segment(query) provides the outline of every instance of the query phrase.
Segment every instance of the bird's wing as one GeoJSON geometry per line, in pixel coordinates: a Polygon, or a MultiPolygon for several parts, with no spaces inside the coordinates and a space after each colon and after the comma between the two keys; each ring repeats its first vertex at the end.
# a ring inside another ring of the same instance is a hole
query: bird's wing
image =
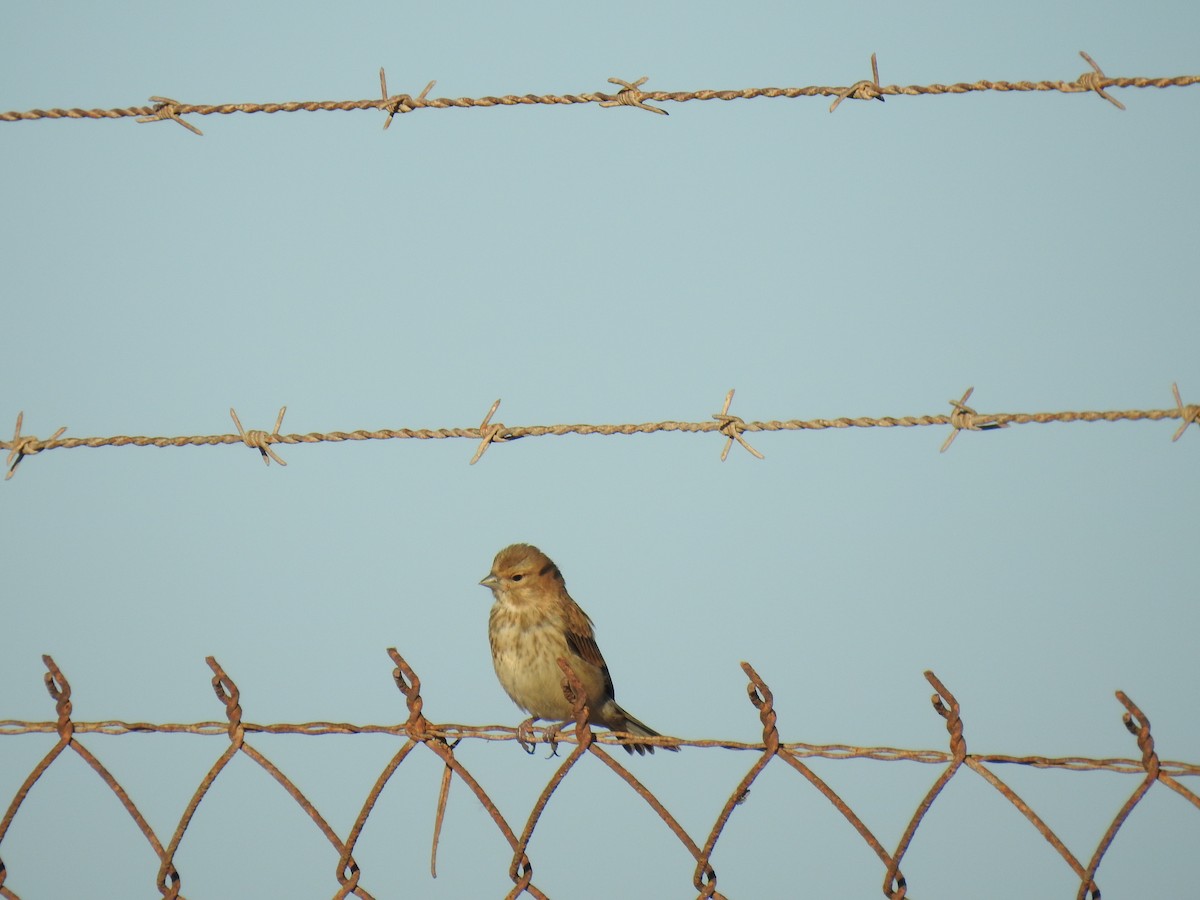
{"type": "Polygon", "coordinates": [[[564,631],[569,648],[583,660],[599,669],[603,677],[606,693],[609,698],[615,697],[612,681],[608,668],[595,640],[591,621],[584,611],[568,597],[564,607],[564,631]]]}

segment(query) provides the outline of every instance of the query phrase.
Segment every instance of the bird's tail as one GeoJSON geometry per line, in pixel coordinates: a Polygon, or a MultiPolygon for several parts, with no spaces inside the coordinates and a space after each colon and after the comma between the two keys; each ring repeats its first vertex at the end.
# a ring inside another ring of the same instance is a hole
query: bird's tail
{"type": "MultiPolygon", "coordinates": [[[[624,721],[610,726],[613,731],[623,731],[635,736],[653,738],[662,736],[617,705],[617,710],[624,721]]],[[[656,745],[631,741],[623,744],[627,752],[631,754],[636,753],[643,755],[647,752],[653,755],[656,745]]],[[[676,753],[680,748],[672,746],[666,746],[661,748],[676,753]]]]}

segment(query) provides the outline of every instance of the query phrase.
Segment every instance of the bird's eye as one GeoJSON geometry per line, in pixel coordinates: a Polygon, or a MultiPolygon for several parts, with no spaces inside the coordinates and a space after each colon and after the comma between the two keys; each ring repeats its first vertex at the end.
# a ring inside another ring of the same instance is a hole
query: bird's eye
{"type": "Polygon", "coordinates": [[[511,580],[515,582],[519,582],[524,578],[523,574],[514,574],[511,580]]]}

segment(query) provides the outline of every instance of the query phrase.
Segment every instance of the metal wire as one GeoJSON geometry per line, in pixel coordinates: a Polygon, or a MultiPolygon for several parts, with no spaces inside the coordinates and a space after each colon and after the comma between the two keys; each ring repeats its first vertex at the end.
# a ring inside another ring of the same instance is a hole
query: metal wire
{"type": "Polygon", "coordinates": [[[621,89],[615,93],[535,94],[449,98],[427,97],[436,82],[430,81],[416,97],[408,93],[390,94],[383,68],[379,73],[381,97],[371,99],[258,103],[192,104],[161,96],[150,96],[152,105],[104,109],[58,108],[0,112],[0,123],[51,119],[105,119],[136,118],[139,123],[173,121],[199,136],[201,130],[181,117],[188,115],[218,115],[263,113],[380,110],[388,115],[383,127],[387,129],[397,115],[428,109],[481,108],[536,105],[553,106],[596,104],[603,108],[630,107],[665,116],[667,111],[650,103],[771,98],[833,97],[829,112],[834,112],[844,100],[883,100],[888,96],[923,96],[985,92],[1025,92],[1093,93],[1122,111],[1126,107],[1106,91],[1110,88],[1151,88],[1184,87],[1200,83],[1200,75],[1109,78],[1085,51],[1078,53],[1091,68],[1072,80],[1012,81],[982,81],[921,85],[881,85],[875,53],[871,56],[872,77],[846,86],[767,87],[730,90],[644,91],[647,75],[631,82],[615,77],[607,80],[621,89]]]}
{"type": "MultiPolygon", "coordinates": [[[[57,710],[54,722],[0,721],[0,737],[54,732],[60,738],[20,785],[0,824],[0,846],[30,789],[67,749],[79,755],[113,791],[161,861],[155,882],[163,898],[180,898],[181,878],[175,860],[192,818],[214,782],[234,756],[242,753],[271,775],[322,832],[337,854],[337,897],[371,898],[352,852],[384,787],[415,748],[423,747],[443,761],[430,867],[436,875],[436,854],[450,786],[456,777],[478,799],[513,851],[508,876],[513,885],[507,896],[547,897],[535,883],[528,847],[539,821],[560,784],[585,754],[592,754],[642,799],[696,860],[691,880],[699,898],[720,898],[717,873],[711,861],[725,826],[763,771],[777,760],[801,775],[834,806],[873,851],[883,867],[882,893],[893,900],[906,896],[909,887],[900,867],[926,816],[948,783],[968,768],[1017,808],[1079,878],[1078,899],[1101,897],[1096,875],[1104,856],[1128,816],[1157,782],[1200,810],[1200,797],[1179,779],[1200,776],[1200,763],[1159,760],[1146,715],[1124,692],[1117,692],[1125,726],[1136,739],[1139,758],[1115,759],[1024,757],[968,753],[959,701],[931,671],[924,674],[935,691],[931,699],[934,710],[944,719],[949,739],[949,751],[788,743],[780,740],[774,694],[749,663],[741,663],[748,680],[747,695],[761,722],[762,740],[754,743],[707,739],[637,738],[664,746],[733,750],[751,753],[755,760],[731,792],[702,843],[691,835],[655,795],[605,749],[624,743],[625,735],[591,732],[585,692],[566,662],[561,659],[563,694],[572,702],[575,730],[559,736],[554,729],[534,728],[529,735],[509,727],[434,724],[425,717],[420,678],[394,648],[387,651],[395,665],[393,679],[406,700],[408,720],[394,725],[358,725],[324,722],[260,725],[243,722],[238,687],[213,657],[208,657],[214,691],[225,712],[225,721],[173,724],[109,721],[85,723],[72,719],[71,686],[51,657],[45,656],[45,682],[57,710]],[[151,733],[224,734],[230,743],[197,786],[165,847],[119,782],[77,737],[88,733],[112,735],[151,733]],[[382,734],[405,739],[374,783],[345,839],[339,835],[294,782],[248,741],[253,734],[382,734]],[[1090,855],[1077,855],[994,770],[1002,765],[1071,771],[1107,771],[1142,776],[1090,855]],[[941,766],[942,770],[914,812],[895,849],[890,851],[844,799],[802,761],[807,758],[906,761],[941,766]],[[454,753],[462,740],[515,741],[524,738],[571,747],[533,804],[520,830],[502,815],[488,793],[454,753]]],[[[5,882],[9,871],[0,858],[0,897],[19,897],[5,882]]]]}
{"type": "Polygon", "coordinates": [[[951,413],[894,417],[842,417],[834,419],[797,419],[747,422],[729,413],[734,391],[728,391],[721,411],[712,415],[709,421],[665,421],[636,424],[569,424],[510,426],[491,421],[501,402],[496,399],[478,427],[419,429],[410,428],[298,434],[282,434],[280,430],[287,407],[282,407],[271,432],[244,429],[234,409],[229,411],[239,433],[166,437],[127,436],[64,438],[65,425],[46,440],[22,434],[23,412],[18,414],[12,441],[0,441],[0,448],[8,449],[6,478],[11,478],[24,458],[49,450],[108,447],[173,447],[242,444],[258,452],[265,463],[286,464],[272,448],[277,445],[374,440],[425,440],[466,439],[479,442],[470,463],[476,463],[491,446],[529,437],[561,436],[570,434],[610,436],[676,432],[696,434],[718,432],[726,438],[720,459],[725,460],[735,441],[759,460],[765,456],[749,444],[745,436],[752,433],[852,428],[946,426],[952,428],[940,449],[945,452],[962,431],[988,432],[1016,425],[1059,423],[1181,420],[1171,440],[1176,441],[1200,415],[1200,405],[1184,404],[1177,385],[1172,384],[1175,408],[1029,413],[980,413],[966,404],[975,388],[968,388],[958,400],[950,400],[951,413]]]}

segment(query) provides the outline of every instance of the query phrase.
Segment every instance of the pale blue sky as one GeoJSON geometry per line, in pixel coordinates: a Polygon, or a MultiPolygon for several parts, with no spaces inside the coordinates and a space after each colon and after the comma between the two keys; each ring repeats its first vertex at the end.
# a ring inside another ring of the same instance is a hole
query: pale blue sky
{"type": "MultiPolygon", "coordinates": [[[[384,130],[378,111],[192,117],[205,134],[130,120],[1,123],[6,373],[0,392],[0,428],[24,409],[26,434],[225,434],[233,405],[247,427],[269,429],[286,403],[285,432],[476,425],[497,396],[507,425],[707,419],[736,386],[733,411],[747,420],[944,413],[969,384],[980,412],[1171,407],[1171,381],[1198,403],[1196,268],[1200,87],[1115,91],[1127,112],[1086,94],[983,94],[846,103],[830,116],[827,98],[667,104],[671,117],[592,106],[417,111],[384,130]]],[[[774,690],[785,740],[944,749],[947,737],[920,672],[933,668],[962,701],[970,750],[1014,754],[1136,756],[1112,691],[1123,688],[1148,714],[1163,758],[1200,761],[1195,558],[1200,432],[1171,444],[1174,422],[1029,426],[963,436],[942,456],[943,428],[756,434],[763,462],[736,448],[721,465],[719,435],[538,438],[495,447],[473,468],[468,440],[284,446],[287,468],[265,467],[247,447],[62,449],[26,460],[0,493],[5,602],[0,644],[0,718],[52,719],[39,654],[51,653],[74,685],[75,718],[189,722],[221,717],[203,657],[213,653],[239,685],[250,722],[399,722],[406,716],[384,648],[394,644],[421,675],[431,720],[514,724],[522,717],[494,680],[485,637],[489,594],[476,585],[502,545],[529,540],[550,553],[594,622],[622,704],[664,734],[754,740],[759,728],[738,662],[749,659],[774,690]]],[[[382,64],[392,91],[448,97],[611,90],[605,79],[646,76],[655,91],[844,84],[866,77],[875,50],[884,84],[1075,78],[1086,49],[1112,77],[1200,73],[1195,2],[799,5],[633,4],[604,5],[8,3],[0,11],[0,109],[141,106],[152,93],[194,103],[373,98],[382,64]]],[[[554,798],[530,849],[537,884],[554,897],[692,897],[690,857],[660,822],[596,760],[584,760],[554,798]]],[[[218,781],[185,838],[178,860],[188,898],[332,897],[336,854],[275,782],[241,758],[218,781]]],[[[157,862],[114,799],[78,759],[64,757],[33,790],[0,849],[11,889],[29,899],[99,896],[153,896],[157,862]]],[[[800,776],[776,762],[736,813],[713,859],[727,897],[879,896],[883,866],[800,776]]],[[[426,861],[440,764],[423,751],[404,763],[355,852],[375,897],[502,897],[509,885],[505,842],[460,784],[452,792],[435,882],[426,861]]],[[[971,772],[959,775],[926,819],[903,867],[920,898],[1071,897],[1074,876],[1017,812],[971,772]]],[[[1200,813],[1159,785],[1131,817],[1099,871],[1105,898],[1189,896],[1200,813]]],[[[84,741],[118,776],[165,842],[223,738],[89,735],[84,741]]],[[[343,836],[397,742],[387,738],[257,738],[252,742],[293,777],[343,836]]],[[[1086,861],[1136,777],[1004,769],[1001,773],[1086,861]]],[[[629,763],[700,842],[752,756],[694,749],[629,763]]],[[[845,761],[814,765],[892,848],[937,768],[845,761]]],[[[555,764],[508,745],[471,743],[458,750],[518,829],[555,764]]],[[[0,805],[7,803],[52,736],[0,737],[0,805]]]]}

